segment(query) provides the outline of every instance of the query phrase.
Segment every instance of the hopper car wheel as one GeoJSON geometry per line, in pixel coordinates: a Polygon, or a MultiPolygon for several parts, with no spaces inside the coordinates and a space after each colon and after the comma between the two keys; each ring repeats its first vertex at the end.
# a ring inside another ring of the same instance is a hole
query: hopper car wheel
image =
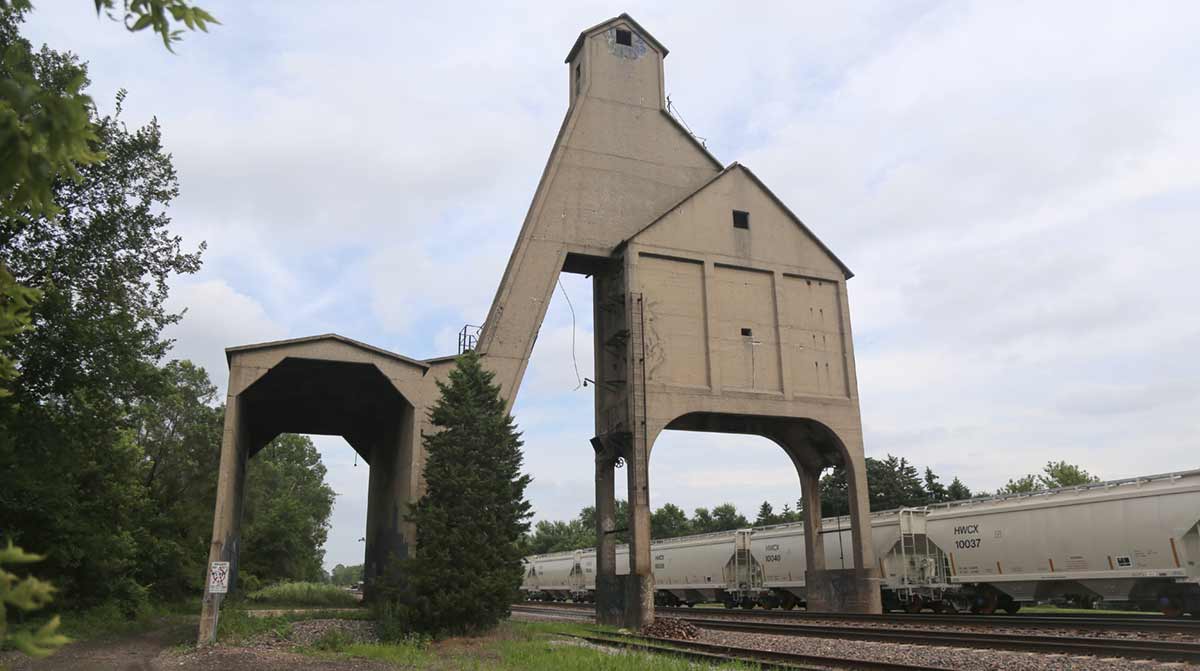
{"type": "Polygon", "coordinates": [[[755,603],[749,600],[745,600],[740,603],[740,607],[745,610],[750,610],[755,607],[755,603]]]}
{"type": "Polygon", "coordinates": [[[732,609],[735,607],[735,603],[733,601],[727,600],[722,602],[725,609],[732,609]]]}
{"type": "Polygon", "coordinates": [[[783,597],[781,605],[782,609],[790,611],[796,608],[797,604],[798,606],[797,600],[793,595],[788,594],[783,597]]]}
{"type": "Polygon", "coordinates": [[[925,605],[921,597],[913,595],[904,608],[905,612],[912,614],[920,613],[923,609],[925,605]]]}
{"type": "Polygon", "coordinates": [[[997,598],[995,594],[991,593],[986,593],[977,598],[971,607],[971,612],[974,614],[990,615],[995,612],[997,603],[997,598]]]}
{"type": "Polygon", "coordinates": [[[1005,603],[1001,605],[1001,609],[1008,615],[1016,615],[1021,608],[1021,603],[1015,600],[1010,599],[1005,603]]]}
{"type": "Polygon", "coordinates": [[[1182,603],[1177,598],[1169,597],[1165,597],[1159,599],[1160,609],[1161,613],[1166,617],[1178,618],[1184,614],[1182,603]]]}

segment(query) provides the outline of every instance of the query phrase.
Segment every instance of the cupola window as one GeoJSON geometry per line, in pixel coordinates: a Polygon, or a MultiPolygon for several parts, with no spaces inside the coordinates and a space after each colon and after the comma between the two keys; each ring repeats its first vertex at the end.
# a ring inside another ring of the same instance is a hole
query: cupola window
{"type": "Polygon", "coordinates": [[[631,31],[617,28],[615,32],[615,39],[617,44],[627,46],[632,46],[632,35],[631,31]]]}

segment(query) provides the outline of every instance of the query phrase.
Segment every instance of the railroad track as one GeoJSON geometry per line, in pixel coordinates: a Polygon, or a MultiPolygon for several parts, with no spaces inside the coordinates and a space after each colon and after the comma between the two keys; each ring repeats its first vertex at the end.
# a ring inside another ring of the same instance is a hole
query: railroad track
{"type": "Polygon", "coordinates": [[[1200,643],[1151,640],[1019,634],[999,634],[987,632],[959,631],[928,629],[887,629],[879,627],[834,626],[791,623],[751,622],[723,618],[690,616],[678,618],[701,628],[743,633],[834,638],[907,644],[1097,656],[1151,659],[1165,661],[1200,662],[1200,643]]]}
{"type": "MultiPolygon", "coordinates": [[[[1075,629],[1097,631],[1172,632],[1192,633],[1200,637],[1200,619],[1194,617],[1182,618],[1168,618],[1156,615],[1058,615],[1044,614],[1030,615],[922,614],[903,614],[899,613],[869,614],[824,613],[801,611],[730,610],[657,607],[656,612],[674,617],[687,617],[707,615],[738,618],[788,621],[819,620],[889,624],[918,624],[1075,629]]],[[[531,602],[547,608],[594,611],[593,604],[550,602],[531,602]]]]}
{"type": "Polygon", "coordinates": [[[570,635],[575,638],[595,644],[657,654],[665,654],[710,663],[722,663],[732,661],[750,663],[762,669],[796,669],[818,671],[827,671],[831,669],[850,669],[866,671],[943,671],[944,667],[863,660],[762,650],[689,641],[651,637],[598,633],[594,635],[570,635]]]}
{"type": "MultiPolygon", "coordinates": [[[[1200,662],[1200,643],[1174,641],[1106,638],[1091,636],[1080,637],[1056,635],[1019,634],[937,629],[889,629],[882,627],[843,626],[770,621],[786,614],[777,613],[713,612],[710,617],[689,609],[658,609],[664,615],[668,614],[701,628],[741,633],[830,638],[922,645],[1111,657],[1150,659],[1168,661],[1200,662]]],[[[555,605],[513,607],[522,611],[559,615],[566,613],[583,615],[592,609],[587,604],[555,605]]],[[[1011,616],[1004,621],[1010,626],[1019,625],[1020,616],[1011,616]]],[[[896,616],[892,621],[911,623],[911,616],[896,616]]],[[[1055,621],[1055,626],[1063,627],[1062,618],[1049,618],[1055,621]]],[[[826,619],[837,619],[837,616],[811,614],[826,619]]],[[[962,620],[951,620],[953,624],[963,624],[962,620]]]]}
{"type": "Polygon", "coordinates": [[[927,624],[944,624],[968,626],[1049,627],[1095,630],[1148,632],[1152,631],[1196,633],[1200,637],[1200,618],[1168,618],[1155,615],[1133,616],[1107,615],[987,615],[965,614],[864,614],[826,613],[800,611],[726,610],[659,607],[658,612],[679,616],[703,613],[709,610],[733,617],[779,620],[804,620],[813,619],[871,623],[927,624]]]}

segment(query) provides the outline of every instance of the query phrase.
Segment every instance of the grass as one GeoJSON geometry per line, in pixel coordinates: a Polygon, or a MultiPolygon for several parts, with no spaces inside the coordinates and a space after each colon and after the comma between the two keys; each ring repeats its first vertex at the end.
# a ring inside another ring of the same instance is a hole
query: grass
{"type": "MultiPolygon", "coordinates": [[[[388,644],[349,644],[335,650],[321,649],[327,646],[317,645],[305,651],[312,655],[363,658],[416,669],[481,671],[495,669],[503,671],[580,671],[596,669],[602,671],[681,671],[695,669],[696,663],[676,657],[638,653],[612,653],[580,645],[568,635],[594,633],[598,627],[564,623],[533,623],[508,621],[501,624],[496,630],[485,636],[469,638],[455,638],[433,643],[420,639],[388,644]]],[[[740,664],[727,664],[716,668],[724,670],[747,670],[753,667],[740,664]]]]}
{"type": "Polygon", "coordinates": [[[246,603],[252,607],[270,608],[281,607],[306,607],[351,608],[359,606],[360,602],[357,596],[340,587],[330,584],[306,582],[283,582],[248,593],[245,598],[246,603]]]}

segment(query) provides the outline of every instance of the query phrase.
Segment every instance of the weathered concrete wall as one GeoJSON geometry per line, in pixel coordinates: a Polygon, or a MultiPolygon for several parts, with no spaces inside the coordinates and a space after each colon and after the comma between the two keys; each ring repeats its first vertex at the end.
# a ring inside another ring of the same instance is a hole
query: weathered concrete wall
{"type": "Polygon", "coordinates": [[[484,326],[479,345],[511,405],[515,396],[536,336],[568,253],[607,257],[617,245],[721,170],[721,166],[665,112],[662,90],[662,54],[630,21],[619,18],[585,32],[568,65],[570,74],[580,69],[579,87],[574,94],[484,326]],[[633,30],[639,46],[614,48],[615,30],[633,30]]]}

